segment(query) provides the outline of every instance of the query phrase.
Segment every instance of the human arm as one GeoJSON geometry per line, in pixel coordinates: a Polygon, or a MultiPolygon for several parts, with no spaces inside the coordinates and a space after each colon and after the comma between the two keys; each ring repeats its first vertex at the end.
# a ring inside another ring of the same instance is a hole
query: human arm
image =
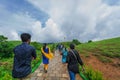
{"type": "Polygon", "coordinates": [[[33,59],[37,59],[35,58],[37,57],[35,48],[33,48],[32,53],[32,54],[33,59]]]}
{"type": "Polygon", "coordinates": [[[76,51],[77,60],[80,65],[83,66],[83,62],[78,52],[76,51]]]}
{"type": "Polygon", "coordinates": [[[68,51],[67,60],[66,58],[66,63],[69,63],[70,61],[70,55],[68,51]]]}
{"type": "Polygon", "coordinates": [[[83,71],[84,71],[84,64],[78,52],[76,52],[77,54],[76,53],[78,62],[81,66],[83,71]]]}

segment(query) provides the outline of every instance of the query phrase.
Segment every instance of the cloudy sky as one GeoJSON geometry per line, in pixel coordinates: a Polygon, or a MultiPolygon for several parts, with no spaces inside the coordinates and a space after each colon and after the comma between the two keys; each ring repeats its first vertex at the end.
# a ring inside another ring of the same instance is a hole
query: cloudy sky
{"type": "Polygon", "coordinates": [[[77,39],[84,42],[90,40],[100,40],[109,38],[118,37],[120,36],[120,0],[0,0],[0,35],[4,35],[8,37],[10,41],[11,40],[20,40],[19,36],[20,36],[21,33],[26,32],[31,34],[32,35],[32,39],[33,41],[44,42],[53,42],[66,41],[74,39],[77,39]]]}

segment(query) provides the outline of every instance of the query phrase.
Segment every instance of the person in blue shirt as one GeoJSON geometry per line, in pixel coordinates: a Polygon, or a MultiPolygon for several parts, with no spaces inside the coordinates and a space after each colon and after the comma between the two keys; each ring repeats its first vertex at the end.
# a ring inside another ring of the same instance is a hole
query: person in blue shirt
{"type": "Polygon", "coordinates": [[[31,73],[31,63],[32,59],[36,59],[36,53],[35,48],[29,45],[31,40],[31,35],[27,33],[22,33],[21,36],[22,44],[19,45],[15,47],[13,51],[14,51],[14,61],[13,65],[12,76],[15,78],[19,78],[21,80],[25,80],[31,77],[30,75],[31,73]]]}
{"type": "Polygon", "coordinates": [[[66,63],[67,56],[68,52],[65,46],[62,51],[62,63],[66,63]]]}
{"type": "MultiPolygon", "coordinates": [[[[44,66],[44,72],[47,73],[48,66],[49,62],[49,60],[43,53],[42,55],[42,59],[44,66]]],[[[48,49],[46,42],[43,47],[43,51],[47,54],[49,54],[49,47],[48,49]]]]}

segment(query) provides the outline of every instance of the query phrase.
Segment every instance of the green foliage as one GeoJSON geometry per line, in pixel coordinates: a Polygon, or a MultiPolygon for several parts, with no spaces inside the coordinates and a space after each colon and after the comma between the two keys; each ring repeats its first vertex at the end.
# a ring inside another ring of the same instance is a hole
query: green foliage
{"type": "Polygon", "coordinates": [[[12,61],[13,63],[12,59],[8,58],[9,59],[3,59],[0,64],[0,80],[14,80],[11,75],[12,69],[12,61]]]}
{"type": "Polygon", "coordinates": [[[13,80],[11,75],[7,73],[6,73],[2,79],[3,80],[13,80]]]}
{"type": "Polygon", "coordinates": [[[31,45],[32,45],[38,50],[40,50],[42,45],[41,43],[36,42],[32,42],[31,45]]]}
{"type": "Polygon", "coordinates": [[[32,61],[32,68],[34,68],[39,61],[40,63],[42,56],[40,50],[37,50],[37,58],[36,59],[32,61]]]}
{"type": "Polygon", "coordinates": [[[68,46],[73,42],[64,42],[60,43],[62,44],[66,47],[70,47],[68,46]]]}
{"type": "Polygon", "coordinates": [[[88,43],[91,43],[92,41],[93,40],[89,40],[88,43]]]}
{"type": "Polygon", "coordinates": [[[74,39],[73,39],[72,43],[73,43],[77,45],[82,44],[78,41],[80,40],[74,39]]]}
{"type": "Polygon", "coordinates": [[[51,51],[54,52],[54,51],[56,47],[57,46],[53,43],[51,47],[51,51]]]}
{"type": "Polygon", "coordinates": [[[48,44],[49,49],[50,47],[51,52],[55,53],[54,52],[55,48],[56,50],[56,45],[58,44],[55,43],[50,43],[52,44],[48,44]]]}
{"type": "Polygon", "coordinates": [[[111,63],[113,61],[109,58],[104,56],[97,56],[100,61],[104,63],[111,63]]]}
{"type": "MultiPolygon", "coordinates": [[[[85,72],[82,73],[86,76],[86,78],[89,80],[104,80],[103,76],[101,72],[97,70],[95,70],[91,67],[89,66],[85,66],[85,72]]],[[[80,69],[80,71],[81,71],[81,70],[80,69]]]]}
{"type": "Polygon", "coordinates": [[[7,58],[12,57],[13,49],[12,44],[10,44],[7,40],[6,42],[7,38],[8,37],[0,36],[0,42],[1,40],[0,45],[0,59],[3,58],[7,58]]]}
{"type": "Polygon", "coordinates": [[[8,38],[2,35],[0,35],[0,42],[6,41],[8,38]]]}

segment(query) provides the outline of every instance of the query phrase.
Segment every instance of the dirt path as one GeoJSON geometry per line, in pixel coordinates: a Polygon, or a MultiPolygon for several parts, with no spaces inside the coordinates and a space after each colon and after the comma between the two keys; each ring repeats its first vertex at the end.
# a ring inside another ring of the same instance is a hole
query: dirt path
{"type": "MultiPolygon", "coordinates": [[[[69,80],[69,77],[67,69],[67,65],[66,64],[62,64],[61,61],[61,56],[56,50],[54,58],[51,60],[50,59],[50,63],[48,69],[48,73],[44,73],[43,68],[43,64],[41,64],[39,68],[32,74],[32,76],[31,80],[69,80]]],[[[77,74],[77,79],[75,80],[82,80],[77,74]]]]}

